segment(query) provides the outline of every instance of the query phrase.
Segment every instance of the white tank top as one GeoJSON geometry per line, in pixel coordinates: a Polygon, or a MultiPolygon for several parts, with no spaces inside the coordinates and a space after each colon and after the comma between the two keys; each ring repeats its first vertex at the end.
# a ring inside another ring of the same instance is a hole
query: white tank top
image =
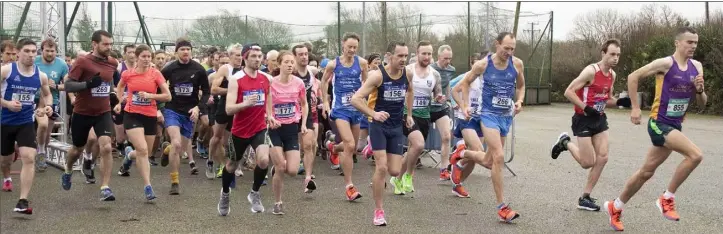
{"type": "Polygon", "coordinates": [[[406,67],[411,70],[413,74],[413,86],[414,94],[413,109],[418,109],[429,108],[432,98],[433,90],[436,84],[436,80],[432,72],[431,67],[427,66],[427,70],[428,74],[424,77],[422,77],[416,73],[415,64],[411,64],[406,67]]]}

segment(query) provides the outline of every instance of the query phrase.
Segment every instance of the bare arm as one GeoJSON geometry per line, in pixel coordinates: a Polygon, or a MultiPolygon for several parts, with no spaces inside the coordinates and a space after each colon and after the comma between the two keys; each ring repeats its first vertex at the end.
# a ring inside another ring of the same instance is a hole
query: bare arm
{"type": "MultiPolygon", "coordinates": [[[[381,85],[382,81],[382,76],[380,71],[371,71],[369,74],[368,80],[362,84],[362,87],[352,96],[351,103],[354,107],[367,116],[374,116],[375,111],[366,104],[365,98],[369,96],[373,91],[381,85]]],[[[381,95],[380,93],[376,95],[381,95]]]]}
{"type": "Polygon", "coordinates": [[[330,62],[325,69],[325,72],[323,73],[321,85],[321,90],[323,94],[322,97],[322,101],[324,105],[325,106],[329,106],[329,97],[328,92],[329,80],[334,73],[335,65],[336,64],[330,62]]]}
{"type": "Polygon", "coordinates": [[[515,57],[513,57],[513,63],[515,66],[517,70],[518,74],[516,82],[517,83],[515,92],[515,96],[517,99],[515,103],[523,103],[524,101],[526,89],[525,89],[524,66],[522,60],[519,59],[515,57]]]}
{"type": "MultiPolygon", "coordinates": [[[[697,105],[701,107],[705,107],[707,103],[707,94],[705,93],[705,89],[704,86],[702,90],[696,90],[696,97],[697,105]]],[[[704,77],[704,73],[702,64],[699,62],[694,60],[693,63],[696,68],[699,72],[699,76],[695,78],[697,79],[698,77],[702,78],[704,77]]]]}
{"type": "Polygon", "coordinates": [[[412,118],[413,108],[414,95],[413,86],[413,78],[414,74],[412,69],[405,68],[408,82],[408,86],[406,95],[405,100],[405,104],[407,111],[407,118],[410,119],[412,118]]]}
{"type": "Polygon", "coordinates": [[[432,75],[434,76],[435,80],[435,84],[436,84],[433,90],[434,96],[443,95],[442,90],[441,81],[441,77],[440,73],[433,69],[429,69],[432,71],[432,75]]]}
{"type": "Polygon", "coordinates": [[[309,109],[306,97],[306,91],[304,86],[302,84],[299,95],[300,104],[302,112],[302,126],[306,126],[307,121],[309,113],[309,109]]]}
{"type": "Polygon", "coordinates": [[[360,57],[359,59],[359,63],[361,68],[361,79],[362,83],[365,82],[368,76],[368,62],[364,59],[360,57]]]}
{"type": "Polygon", "coordinates": [[[646,78],[659,73],[665,73],[672,65],[672,60],[669,58],[661,58],[655,60],[648,64],[638,69],[632,73],[628,77],[628,93],[630,98],[632,109],[640,110],[640,106],[638,103],[638,83],[641,78],[646,78]]]}
{"type": "Polygon", "coordinates": [[[267,101],[265,105],[267,115],[267,119],[275,119],[275,113],[273,109],[272,100],[272,93],[270,89],[267,95],[267,101]]]}
{"type": "MultiPolygon", "coordinates": [[[[117,88],[117,90],[125,90],[126,86],[125,81],[126,80],[122,78],[118,83],[117,88]]],[[[122,100],[126,98],[126,97],[124,94],[119,101],[117,105],[121,105],[125,100],[122,100]]]]}
{"type": "Polygon", "coordinates": [[[242,104],[244,103],[235,103],[237,102],[237,98],[238,86],[237,82],[228,82],[228,91],[226,97],[226,102],[225,109],[228,115],[233,115],[246,108],[247,107],[242,104]]]}
{"type": "Polygon", "coordinates": [[[487,65],[487,60],[480,60],[474,64],[471,70],[464,76],[463,80],[458,83],[455,89],[459,89],[462,95],[462,99],[460,101],[457,96],[453,94],[453,98],[457,97],[454,102],[457,102],[460,109],[464,114],[469,107],[467,102],[469,99],[469,87],[474,81],[478,77],[483,74],[487,65]]]}
{"type": "Polygon", "coordinates": [[[160,83],[159,87],[161,91],[161,93],[159,94],[151,94],[151,98],[152,98],[159,102],[170,102],[172,98],[170,91],[169,86],[165,81],[160,83]]]}
{"type": "Polygon", "coordinates": [[[50,106],[53,104],[52,95],[50,90],[49,83],[47,75],[43,72],[40,73],[41,83],[41,93],[43,100],[39,106],[42,107],[46,106],[50,106]]]}
{"type": "MultiPolygon", "coordinates": [[[[4,83],[11,70],[11,66],[12,65],[8,64],[1,67],[0,68],[0,83],[4,83]]],[[[0,102],[2,107],[4,107],[8,108],[9,103],[3,98],[0,98],[0,102]]]]}
{"type": "Polygon", "coordinates": [[[592,82],[594,78],[595,70],[593,66],[586,66],[581,72],[578,77],[573,80],[566,89],[564,93],[565,97],[576,106],[582,109],[586,106],[584,102],[577,96],[576,91],[582,89],[586,85],[592,82]]]}
{"type": "Polygon", "coordinates": [[[609,96],[607,103],[606,102],[607,107],[616,107],[618,99],[614,97],[614,86],[616,79],[616,74],[615,72],[611,70],[612,76],[612,84],[610,88],[608,98],[609,96]]]}
{"type": "Polygon", "coordinates": [[[223,65],[216,73],[211,74],[212,83],[211,88],[211,94],[216,95],[223,95],[227,94],[227,88],[220,88],[221,84],[223,81],[227,76],[228,70],[227,65],[223,65]]]}

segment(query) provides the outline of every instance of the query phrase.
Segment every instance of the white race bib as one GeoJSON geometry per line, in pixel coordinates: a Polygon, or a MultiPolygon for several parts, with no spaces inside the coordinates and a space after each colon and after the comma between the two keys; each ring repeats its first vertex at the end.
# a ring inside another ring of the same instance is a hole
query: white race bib
{"type": "Polygon", "coordinates": [[[341,97],[341,102],[343,106],[347,106],[351,104],[351,99],[353,95],[353,93],[347,93],[342,96],[341,97]]]}
{"type": "Polygon", "coordinates": [[[263,91],[261,90],[252,90],[248,91],[243,91],[243,101],[245,101],[253,97],[257,97],[257,101],[255,105],[253,106],[263,106],[265,102],[265,95],[263,91]]]}
{"type": "Polygon", "coordinates": [[[35,94],[33,93],[13,93],[12,96],[12,100],[20,102],[23,105],[33,105],[34,103],[35,94]]]}
{"type": "Polygon", "coordinates": [[[690,101],[688,97],[683,99],[670,99],[668,102],[667,110],[666,112],[666,116],[671,117],[680,117],[684,115],[687,110],[688,105],[690,101]]]}
{"type": "Polygon", "coordinates": [[[418,108],[424,108],[429,106],[430,102],[430,97],[428,96],[424,96],[422,97],[414,97],[413,106],[413,108],[417,109],[418,108]]]}
{"type": "Polygon", "coordinates": [[[189,83],[185,83],[183,84],[178,84],[174,87],[174,91],[177,96],[191,96],[193,92],[193,84],[189,83]]]}
{"type": "Polygon", "coordinates": [[[492,101],[492,103],[493,107],[500,108],[510,108],[512,104],[512,98],[502,97],[493,96],[492,101]]]}
{"type": "Polygon", "coordinates": [[[111,88],[110,84],[106,82],[102,82],[100,86],[96,87],[91,89],[91,95],[94,97],[108,97],[110,92],[110,88],[111,88]]]}
{"type": "Polygon", "coordinates": [[[291,118],[295,116],[295,103],[281,103],[283,104],[278,104],[274,105],[274,113],[276,118],[279,119],[284,119],[291,118]]]}
{"type": "Polygon", "coordinates": [[[138,92],[135,92],[132,96],[132,103],[133,105],[142,106],[150,106],[151,104],[151,100],[146,98],[143,98],[139,96],[138,92]]]}
{"type": "Polygon", "coordinates": [[[606,101],[599,101],[594,104],[593,108],[600,113],[603,113],[605,108],[607,104],[606,101]]]}

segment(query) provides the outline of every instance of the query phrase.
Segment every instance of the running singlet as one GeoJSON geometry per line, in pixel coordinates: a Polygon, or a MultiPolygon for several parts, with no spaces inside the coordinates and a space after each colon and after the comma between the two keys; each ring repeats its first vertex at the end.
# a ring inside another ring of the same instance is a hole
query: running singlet
{"type": "Polygon", "coordinates": [[[236,103],[241,103],[246,99],[255,96],[258,98],[255,105],[242,110],[234,115],[231,132],[235,136],[241,138],[250,138],[262,130],[266,129],[266,97],[270,87],[271,77],[269,74],[257,71],[256,77],[251,77],[242,70],[237,73],[240,78],[230,78],[228,82],[236,82],[238,86],[237,98],[236,103]]]}
{"type": "Polygon", "coordinates": [[[514,103],[513,98],[515,94],[516,80],[518,73],[513,64],[513,58],[508,59],[508,64],[506,70],[500,70],[495,67],[491,55],[487,55],[488,64],[483,75],[483,81],[484,85],[482,88],[483,93],[481,94],[482,100],[480,114],[490,114],[498,116],[512,116],[514,111],[514,103]]]}
{"type": "Polygon", "coordinates": [[[170,109],[182,115],[189,116],[189,111],[197,105],[202,113],[205,109],[210,92],[206,70],[198,62],[191,60],[188,64],[183,64],[176,60],[161,71],[165,79],[169,81],[169,88],[173,99],[165,105],[165,108],[170,109]],[[202,97],[199,99],[199,91],[202,91],[202,97]]]}
{"type": "Polygon", "coordinates": [[[98,116],[106,112],[111,111],[110,104],[110,93],[113,87],[113,77],[116,72],[117,61],[113,57],[103,58],[97,57],[91,53],[87,55],[78,57],[73,67],[70,71],[69,78],[79,82],[84,82],[90,80],[94,76],[99,73],[103,82],[100,86],[91,89],[87,89],[77,92],[75,103],[73,105],[73,112],[83,115],[92,116],[98,116]]]}
{"type": "Polygon", "coordinates": [[[306,93],[307,106],[309,107],[308,114],[308,119],[312,119],[312,116],[317,116],[317,107],[316,109],[317,102],[317,98],[319,95],[319,88],[320,82],[316,79],[312,77],[310,69],[309,70],[307,65],[307,72],[305,76],[301,76],[297,71],[293,72],[293,75],[299,77],[303,82],[305,87],[306,93]]]}
{"type": "Polygon", "coordinates": [[[336,58],[336,65],[334,71],[333,91],[334,95],[333,100],[332,109],[338,109],[358,112],[358,110],[352,106],[351,99],[353,95],[361,86],[361,74],[362,70],[359,64],[359,60],[358,56],[354,56],[354,61],[351,67],[344,67],[339,57],[336,58]]]}
{"type": "Polygon", "coordinates": [[[665,75],[656,75],[655,97],[651,109],[650,118],[654,119],[658,122],[675,126],[680,127],[688,108],[689,103],[695,96],[696,90],[694,80],[699,74],[691,59],[687,59],[687,71],[682,71],[676,61],[671,57],[673,64],[665,75]]]}
{"type": "MultiPolygon", "coordinates": [[[[612,85],[612,69],[609,69],[608,74],[609,75],[605,75],[598,65],[594,63],[593,68],[596,70],[592,84],[588,85],[583,88],[576,91],[577,96],[582,100],[585,105],[592,107],[600,113],[604,113],[604,110],[607,104],[607,100],[609,99],[609,92],[612,85]]],[[[574,110],[576,114],[584,115],[585,114],[584,110],[575,105],[574,110]]]]}
{"type": "MultiPolygon", "coordinates": [[[[433,100],[432,93],[433,95],[433,90],[436,84],[436,80],[432,72],[432,70],[428,65],[427,70],[428,73],[426,77],[420,77],[416,72],[415,68],[415,64],[411,64],[405,67],[413,72],[413,89],[414,95],[412,111],[412,116],[420,118],[430,118],[430,105],[433,100]]],[[[404,108],[404,113],[406,114],[406,108],[404,108]]]]}
{"type": "MultiPolygon", "coordinates": [[[[437,71],[440,75],[441,79],[440,84],[441,82],[442,93],[450,99],[451,99],[448,93],[447,93],[450,86],[450,81],[456,72],[456,68],[450,64],[446,68],[442,68],[437,65],[437,63],[432,63],[430,66],[437,71]]],[[[438,112],[443,110],[448,107],[447,102],[444,103],[432,102],[430,108],[431,112],[438,112]]]]}
{"type": "Polygon", "coordinates": [[[40,72],[37,66],[34,66],[34,71],[32,75],[28,76],[22,75],[19,71],[15,62],[13,62],[11,66],[11,71],[0,86],[1,97],[6,101],[19,101],[23,108],[18,112],[14,112],[7,108],[3,107],[1,112],[0,123],[3,125],[7,125],[16,126],[34,122],[34,99],[41,87],[40,72]]]}
{"type": "MultiPolygon", "coordinates": [[[[62,80],[68,73],[68,67],[66,63],[62,59],[54,58],[52,63],[50,64],[45,63],[44,59],[40,56],[38,56],[35,61],[35,63],[39,70],[47,74],[48,79],[54,81],[56,85],[62,84],[62,80]]],[[[59,91],[56,89],[50,89],[53,97],[53,105],[59,105],[59,91]]],[[[38,92],[35,98],[39,100],[40,96],[38,92]]]]}
{"type": "MultiPolygon", "coordinates": [[[[231,80],[235,80],[239,79],[245,75],[241,68],[234,68],[230,66],[229,65],[228,78],[224,77],[219,87],[221,88],[228,89],[228,83],[229,79],[231,80]]],[[[219,95],[219,100],[217,103],[217,112],[226,113],[225,109],[226,99],[226,95],[219,95]]]]}
{"type": "Polygon", "coordinates": [[[297,123],[301,120],[302,116],[300,102],[300,100],[305,98],[306,89],[305,91],[304,82],[299,78],[291,75],[291,79],[284,85],[279,77],[274,77],[270,88],[272,97],[271,101],[274,118],[282,124],[288,124],[297,123]]]}
{"type": "MultiPolygon", "coordinates": [[[[368,106],[376,112],[380,112],[382,111],[387,112],[389,116],[386,121],[380,124],[386,128],[390,129],[401,126],[403,118],[406,94],[408,87],[408,81],[406,71],[406,69],[403,70],[400,78],[395,79],[391,78],[382,65],[379,66],[382,73],[382,84],[373,91],[369,96],[368,106]]],[[[380,123],[377,121],[372,119],[375,123],[380,123]]]]}
{"type": "Polygon", "coordinates": [[[130,94],[126,99],[125,112],[141,114],[146,116],[153,117],[157,117],[157,104],[156,100],[143,98],[138,95],[140,91],[146,92],[154,95],[165,81],[160,71],[154,68],[149,68],[145,73],[136,73],[136,71],[132,69],[125,72],[121,75],[121,79],[125,84],[130,94]]]}
{"type": "MultiPolygon", "coordinates": [[[[479,116],[480,108],[480,98],[482,94],[482,88],[483,84],[482,80],[478,77],[471,83],[469,89],[469,93],[467,102],[470,110],[470,116],[475,117],[479,116]]],[[[464,79],[464,76],[468,73],[465,73],[450,81],[450,88],[454,88],[458,83],[464,79]]],[[[457,108],[454,112],[456,117],[461,119],[465,119],[464,114],[461,109],[457,108]]]]}

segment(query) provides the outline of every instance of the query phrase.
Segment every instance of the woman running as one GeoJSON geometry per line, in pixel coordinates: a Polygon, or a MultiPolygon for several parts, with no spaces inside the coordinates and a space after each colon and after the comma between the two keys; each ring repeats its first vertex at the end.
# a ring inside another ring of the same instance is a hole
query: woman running
{"type": "MultiPolygon", "coordinates": [[[[281,194],[283,183],[282,181],[284,173],[294,177],[297,174],[300,161],[299,140],[298,134],[300,131],[302,135],[311,134],[307,129],[306,124],[300,125],[299,123],[306,123],[308,115],[305,86],[302,79],[292,75],[295,64],[295,58],[293,54],[287,51],[282,51],[279,55],[277,59],[280,66],[280,74],[272,79],[270,90],[271,98],[271,102],[267,102],[267,113],[273,113],[273,115],[269,115],[268,120],[270,130],[269,135],[272,145],[271,154],[271,158],[274,165],[274,172],[272,178],[272,189],[274,194],[275,202],[272,213],[279,215],[283,214],[283,207],[281,199],[281,194]]],[[[305,180],[305,185],[307,189],[313,190],[317,188],[312,180],[305,180]]]]}
{"type": "MultiPolygon", "coordinates": [[[[156,198],[150,183],[150,178],[149,151],[153,146],[157,130],[156,126],[157,120],[157,102],[169,102],[171,98],[169,87],[160,71],[151,67],[152,55],[150,48],[145,45],[141,45],[136,48],[135,53],[138,60],[135,68],[128,70],[122,74],[121,80],[117,86],[118,90],[123,90],[127,87],[129,94],[126,101],[124,121],[123,124],[129,140],[136,149],[129,146],[125,148],[126,156],[123,165],[127,170],[135,157],[137,161],[140,174],[144,181],[145,186],[144,191],[146,199],[150,201],[156,198]],[[160,94],[157,93],[160,88],[160,94]]],[[[113,110],[118,114],[121,107],[118,103],[113,110]]]]}

